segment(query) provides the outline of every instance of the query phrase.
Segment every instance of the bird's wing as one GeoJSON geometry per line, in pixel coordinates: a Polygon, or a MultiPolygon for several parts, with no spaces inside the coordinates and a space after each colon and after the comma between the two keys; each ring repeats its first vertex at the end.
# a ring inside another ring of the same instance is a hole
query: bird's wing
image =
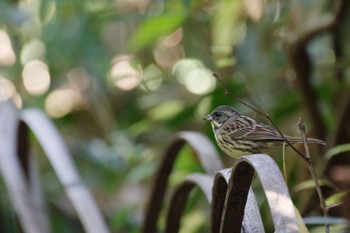
{"type": "Polygon", "coordinates": [[[246,135],[244,139],[249,140],[253,140],[257,141],[262,140],[269,140],[280,141],[284,141],[282,137],[277,130],[272,127],[271,126],[260,123],[257,123],[255,127],[255,130],[250,133],[251,134],[246,135]]]}
{"type": "Polygon", "coordinates": [[[225,132],[229,132],[227,134],[233,139],[244,139],[253,132],[255,131],[256,122],[252,119],[247,117],[240,117],[232,120],[228,120],[223,126],[221,130],[225,132]]]}
{"type": "Polygon", "coordinates": [[[241,140],[248,140],[259,141],[263,140],[283,141],[283,139],[276,129],[268,125],[263,124],[256,121],[248,117],[243,116],[232,120],[230,120],[225,123],[222,130],[226,131],[228,135],[234,140],[240,139],[241,140]]]}

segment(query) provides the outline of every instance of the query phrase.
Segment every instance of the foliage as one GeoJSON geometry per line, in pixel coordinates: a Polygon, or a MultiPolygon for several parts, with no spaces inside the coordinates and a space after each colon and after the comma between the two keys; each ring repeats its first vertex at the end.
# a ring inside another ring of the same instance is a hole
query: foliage
{"type": "MultiPolygon", "coordinates": [[[[349,17],[345,14],[332,29],[314,37],[304,46],[310,60],[311,72],[307,78],[316,96],[311,98],[305,91],[293,57],[291,45],[294,38],[320,23],[333,10],[331,1],[225,1],[150,1],[146,0],[122,1],[73,1],[69,0],[51,1],[36,0],[13,2],[0,1],[0,30],[8,35],[16,61],[5,49],[7,44],[0,34],[0,100],[12,97],[20,108],[36,107],[43,108],[54,119],[70,148],[84,180],[93,192],[108,220],[114,232],[137,232],[142,223],[144,206],[155,169],[162,153],[174,134],[181,130],[194,130],[204,132],[213,139],[211,127],[201,120],[213,107],[223,104],[232,105],[242,113],[257,117],[255,113],[225,95],[224,91],[211,74],[215,72],[220,75],[234,95],[258,107],[269,114],[284,133],[298,136],[297,119],[304,116],[310,135],[327,139],[329,148],[350,142],[350,130],[346,120],[350,113],[349,89],[350,71],[349,17]],[[317,122],[311,110],[315,105],[322,124],[317,122]],[[325,129],[322,136],[321,128],[325,129]]],[[[40,156],[43,184],[54,218],[54,232],[61,232],[70,227],[79,228],[74,220],[67,218],[69,210],[59,208],[59,201],[67,202],[46,159],[40,156]]],[[[340,176],[336,169],[342,166],[348,169],[349,156],[333,156],[339,153],[348,153],[348,148],[337,146],[327,154],[332,158],[325,167],[322,162],[325,150],[311,148],[319,175],[327,175],[335,186],[325,191],[328,196],[342,189],[347,190],[349,186],[348,179],[340,176]]],[[[309,174],[302,162],[292,151],[287,151],[287,167],[288,183],[290,190],[309,179],[309,174]]],[[[312,188],[293,194],[296,206],[302,214],[319,211],[317,199],[313,198],[312,188]]],[[[200,169],[196,163],[187,159],[192,152],[185,148],[175,172],[180,176],[187,172],[200,169]]],[[[203,224],[203,215],[189,207],[188,218],[203,224]]],[[[229,158],[223,157],[229,166],[233,163],[229,158]]],[[[40,149],[35,146],[34,153],[41,154],[40,149]]],[[[275,159],[281,164],[281,156],[275,155],[275,159]]],[[[334,210],[338,216],[342,210],[334,210]]],[[[1,204],[1,208],[9,207],[1,204]]]]}

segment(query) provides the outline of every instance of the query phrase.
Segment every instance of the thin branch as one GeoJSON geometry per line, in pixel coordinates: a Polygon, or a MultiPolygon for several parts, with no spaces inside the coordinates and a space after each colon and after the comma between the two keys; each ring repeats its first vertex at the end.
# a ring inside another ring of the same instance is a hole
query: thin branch
{"type": "Polygon", "coordinates": [[[285,142],[300,156],[309,164],[311,163],[311,158],[306,156],[292,145],[285,137],[280,130],[273,121],[269,115],[258,109],[248,104],[234,95],[232,93],[226,86],[226,85],[221,79],[218,74],[214,73],[213,74],[213,75],[220,83],[224,89],[226,95],[230,97],[259,114],[265,117],[273,126],[278,132],[285,142]]]}
{"type": "Polygon", "coordinates": [[[332,205],[328,205],[326,208],[326,209],[328,213],[330,209],[338,207],[344,204],[344,202],[339,202],[337,203],[336,203],[332,205]]]}
{"type": "MultiPolygon", "coordinates": [[[[312,166],[312,162],[311,161],[308,165],[309,169],[313,179],[316,186],[317,194],[318,194],[321,205],[321,207],[323,211],[324,218],[326,230],[326,233],[329,233],[329,227],[330,227],[327,221],[328,213],[328,209],[325,202],[317,176],[316,171],[313,165],[312,166]]],[[[311,160],[311,158],[309,148],[307,142],[305,126],[303,119],[300,117],[298,121],[298,127],[301,132],[304,146],[305,147],[306,157],[310,158],[310,162],[311,160]]]]}

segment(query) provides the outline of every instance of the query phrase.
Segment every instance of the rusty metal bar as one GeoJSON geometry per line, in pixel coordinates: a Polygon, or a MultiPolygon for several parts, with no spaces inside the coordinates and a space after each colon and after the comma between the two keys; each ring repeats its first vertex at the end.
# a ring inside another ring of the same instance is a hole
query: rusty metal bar
{"type": "Polygon", "coordinates": [[[86,187],[82,181],[76,169],[71,155],[58,131],[52,122],[42,111],[33,109],[23,111],[21,117],[22,119],[34,133],[43,149],[60,181],[63,184],[65,192],[75,208],[85,230],[87,232],[96,233],[94,232],[105,233],[109,232],[107,225],[89,190],[86,187]]]}
{"type": "Polygon", "coordinates": [[[206,137],[199,133],[193,132],[180,132],[166,150],[159,165],[155,179],[146,211],[144,224],[141,232],[146,233],[152,233],[156,232],[156,225],[167,187],[169,177],[178,154],[182,147],[187,143],[191,146],[202,165],[205,171],[209,174],[214,174],[222,168],[222,164],[216,151],[213,145],[206,137]]]}
{"type": "Polygon", "coordinates": [[[168,233],[175,233],[179,231],[181,217],[186,204],[188,198],[191,191],[196,187],[200,188],[206,197],[209,204],[211,204],[212,190],[211,188],[213,184],[213,179],[211,176],[200,174],[191,174],[185,178],[187,179],[177,187],[174,192],[170,200],[170,204],[167,216],[165,232],[168,233]]]}

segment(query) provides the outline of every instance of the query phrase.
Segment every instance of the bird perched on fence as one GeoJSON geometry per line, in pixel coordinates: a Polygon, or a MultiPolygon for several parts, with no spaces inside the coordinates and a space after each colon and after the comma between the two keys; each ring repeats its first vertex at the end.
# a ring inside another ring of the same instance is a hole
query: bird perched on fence
{"type": "MultiPolygon", "coordinates": [[[[220,148],[228,155],[235,158],[245,155],[257,153],[264,153],[282,144],[286,139],[291,143],[302,143],[303,141],[302,137],[281,136],[279,132],[274,128],[268,125],[259,122],[249,117],[242,115],[233,108],[226,105],[222,105],[213,110],[212,112],[203,118],[211,122],[212,128],[215,135],[215,138],[220,148]]],[[[326,143],[322,140],[311,138],[307,138],[307,143],[315,143],[325,145],[326,143]]]]}

